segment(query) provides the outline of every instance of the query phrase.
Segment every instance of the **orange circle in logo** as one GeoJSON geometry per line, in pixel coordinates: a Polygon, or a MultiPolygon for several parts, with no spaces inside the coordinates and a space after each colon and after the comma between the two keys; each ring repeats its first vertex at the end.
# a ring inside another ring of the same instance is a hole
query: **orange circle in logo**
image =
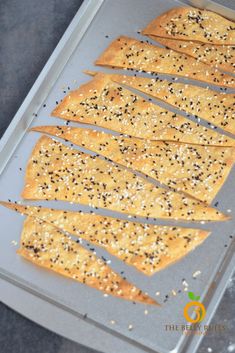
{"type": "Polygon", "coordinates": [[[184,308],[184,316],[187,321],[191,323],[196,323],[201,322],[204,318],[206,314],[206,310],[203,304],[199,302],[195,301],[190,301],[192,302],[187,303],[184,308]],[[196,315],[195,319],[192,319],[189,314],[189,309],[194,306],[195,306],[195,309],[192,311],[196,313],[196,315]]]}

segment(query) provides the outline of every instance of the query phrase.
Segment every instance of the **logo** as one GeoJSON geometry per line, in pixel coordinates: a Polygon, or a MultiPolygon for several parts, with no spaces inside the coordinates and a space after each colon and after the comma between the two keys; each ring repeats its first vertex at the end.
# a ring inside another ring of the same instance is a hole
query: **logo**
{"type": "Polygon", "coordinates": [[[201,296],[197,296],[192,292],[188,292],[188,297],[190,300],[184,307],[182,310],[183,315],[187,322],[186,324],[179,322],[180,323],[174,322],[170,322],[164,325],[166,331],[170,332],[174,332],[176,331],[181,332],[185,335],[201,335],[205,336],[209,333],[215,332],[213,333],[223,334],[227,328],[225,325],[219,323],[217,324],[208,324],[202,323],[206,315],[206,310],[204,305],[199,301],[201,296]]]}
{"type": "Polygon", "coordinates": [[[193,292],[188,292],[188,296],[191,301],[186,304],[183,311],[184,316],[188,323],[189,322],[194,324],[196,323],[200,323],[204,318],[206,314],[206,310],[203,304],[197,300],[200,300],[200,296],[196,296],[193,292]]]}

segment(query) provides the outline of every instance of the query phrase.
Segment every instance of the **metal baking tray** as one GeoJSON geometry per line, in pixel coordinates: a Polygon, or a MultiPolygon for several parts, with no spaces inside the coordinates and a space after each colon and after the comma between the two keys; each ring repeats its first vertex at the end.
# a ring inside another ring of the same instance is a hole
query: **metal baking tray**
{"type": "MultiPolygon", "coordinates": [[[[207,223],[203,224],[184,222],[165,221],[159,220],[155,222],[148,220],[147,222],[159,224],[175,224],[183,226],[198,227],[212,230],[212,234],[201,246],[177,263],[151,277],[147,277],[113,257],[100,248],[96,248],[97,256],[103,255],[111,261],[111,267],[118,272],[124,271],[126,278],[134,283],[154,297],[156,292],[161,292],[156,298],[163,305],[156,308],[139,304],[134,304],[112,297],[104,298],[100,292],[30,264],[17,255],[15,242],[19,243],[23,220],[21,215],[0,207],[1,236],[0,257],[0,299],[25,315],[48,328],[71,339],[106,353],[123,351],[132,353],[151,352],[159,353],[174,352],[194,352],[203,336],[195,335],[187,336],[178,331],[170,332],[165,329],[165,324],[186,324],[183,314],[183,309],[188,300],[187,293],[184,289],[183,280],[187,281],[189,290],[200,296],[208,312],[203,323],[208,324],[217,306],[233,270],[235,259],[233,255],[234,245],[233,236],[235,221],[235,204],[234,193],[235,167],[224,186],[214,201],[223,212],[231,211],[232,220],[224,223],[207,223]],[[197,278],[193,278],[194,271],[202,271],[197,278]],[[176,296],[171,295],[172,290],[177,292],[176,296]],[[127,329],[131,323],[133,330],[127,329]],[[42,313],[49,313],[45,318],[42,313]],[[148,308],[148,314],[143,313],[148,308]],[[110,323],[115,319],[115,324],[110,323]]],[[[82,72],[86,69],[95,70],[93,62],[114,38],[122,34],[143,39],[138,32],[154,17],[175,6],[186,5],[176,0],[148,0],[148,7],[145,0],[86,0],[70,25],[0,142],[0,200],[19,200],[24,181],[25,168],[32,149],[39,136],[35,133],[28,133],[27,129],[31,126],[46,124],[65,124],[62,120],[50,117],[50,113],[56,104],[68,91],[89,80],[82,72]]],[[[26,203],[75,210],[79,209],[88,210],[88,207],[68,204],[64,202],[44,202],[28,202],[26,203]]],[[[114,212],[103,211],[99,213],[118,216],[114,212]]],[[[158,102],[163,106],[176,111],[165,104],[158,102]]],[[[128,219],[124,214],[119,218],[128,219]]],[[[83,246],[90,247],[85,241],[83,246]]]]}

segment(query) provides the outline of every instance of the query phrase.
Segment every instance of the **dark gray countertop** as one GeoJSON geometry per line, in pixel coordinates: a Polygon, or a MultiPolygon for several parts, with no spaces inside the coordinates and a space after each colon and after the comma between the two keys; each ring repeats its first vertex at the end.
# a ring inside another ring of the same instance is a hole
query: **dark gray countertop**
{"type": "MultiPolygon", "coordinates": [[[[1,107],[0,128],[0,136],[2,135],[43,67],[54,48],[81,4],[83,0],[0,0],[0,21],[1,25],[0,40],[0,62],[1,74],[0,87],[1,91],[0,100],[1,107]]],[[[93,351],[63,338],[49,331],[26,319],[0,303],[0,353],[92,353],[93,351]]],[[[235,308],[234,304],[235,286],[234,281],[231,280],[212,322],[214,324],[224,324],[227,329],[222,335],[217,334],[208,334],[201,343],[198,353],[210,352],[217,353],[235,352],[235,336],[234,332],[235,322],[235,308]]],[[[235,8],[235,0],[217,0],[221,3],[235,8]]]]}

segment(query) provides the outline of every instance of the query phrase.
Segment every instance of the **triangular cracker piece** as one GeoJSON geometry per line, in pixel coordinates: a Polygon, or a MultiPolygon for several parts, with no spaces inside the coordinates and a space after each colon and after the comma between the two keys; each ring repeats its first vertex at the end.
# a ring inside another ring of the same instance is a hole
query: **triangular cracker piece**
{"type": "MultiPolygon", "coordinates": [[[[228,132],[235,134],[235,94],[220,93],[209,89],[191,85],[180,83],[171,82],[157,78],[148,79],[150,78],[113,74],[106,74],[109,78],[117,83],[126,85],[138,90],[151,96],[159,99],[181,110],[204,119],[212,124],[221,128],[228,132]]],[[[212,137],[210,129],[203,133],[206,141],[200,144],[233,145],[235,144],[235,140],[214,132],[212,137]]],[[[87,71],[88,74],[94,75],[94,72],[87,71]]],[[[192,139],[190,143],[195,143],[192,139]]],[[[97,76],[101,74],[98,72],[97,76]]]]}
{"type": "Polygon", "coordinates": [[[168,74],[185,77],[222,86],[231,87],[235,87],[235,78],[221,72],[217,68],[212,68],[205,64],[185,54],[176,52],[176,51],[158,47],[132,38],[121,36],[110,44],[110,45],[95,62],[96,65],[139,70],[144,72],[168,74]]]}
{"type": "Polygon", "coordinates": [[[105,263],[91,252],[85,249],[76,242],[55,227],[37,218],[32,217],[28,217],[24,223],[21,239],[21,245],[17,253],[35,264],[48,269],[99,290],[107,294],[121,298],[146,304],[150,304],[157,305],[158,303],[126,280],[116,273],[105,263]]]}
{"type": "Polygon", "coordinates": [[[179,260],[204,241],[209,236],[210,232],[204,230],[176,227],[137,223],[109,217],[105,217],[93,214],[89,214],[30,206],[26,206],[4,202],[0,202],[4,206],[28,216],[36,217],[62,230],[103,248],[113,255],[147,275],[152,275],[156,272],[163,269],[179,260]]]}
{"type": "Polygon", "coordinates": [[[174,50],[191,56],[207,64],[228,72],[235,73],[235,46],[230,46],[222,45],[220,46],[211,44],[192,42],[194,41],[187,41],[164,38],[154,36],[150,36],[150,38],[158,42],[166,47],[174,50]]]}
{"type": "Polygon", "coordinates": [[[131,135],[137,137],[155,140],[169,140],[200,144],[231,145],[234,141],[225,136],[218,134],[183,117],[152,103],[148,102],[140,96],[112,81],[108,75],[102,74],[97,74],[94,79],[67,95],[59,105],[53,110],[52,115],[58,117],[68,120],[100,126],[106,128],[125,134],[131,135]]]}
{"type": "Polygon", "coordinates": [[[125,166],[141,172],[172,188],[177,191],[181,191],[210,204],[224,183],[232,167],[235,160],[235,148],[229,147],[223,147],[205,146],[185,144],[163,141],[157,141],[143,140],[135,138],[126,138],[88,129],[59,126],[43,126],[34,128],[31,130],[50,134],[61,138],[91,150],[125,166]]]}
{"type": "Polygon", "coordinates": [[[121,212],[145,217],[168,218],[190,220],[224,220],[229,218],[215,209],[207,206],[201,202],[175,192],[167,190],[157,186],[134,174],[113,164],[103,160],[96,156],[91,156],[70,148],[43,135],[39,140],[34,149],[26,170],[25,186],[22,195],[24,199],[44,200],[58,200],[67,201],[84,204],[93,207],[99,207],[121,212]]]}
{"type": "Polygon", "coordinates": [[[199,9],[192,7],[175,7],[159,16],[149,23],[142,33],[147,35],[151,35],[175,39],[190,40],[206,43],[211,43],[221,45],[235,45],[235,26],[234,22],[228,20],[214,12],[199,9]]]}

